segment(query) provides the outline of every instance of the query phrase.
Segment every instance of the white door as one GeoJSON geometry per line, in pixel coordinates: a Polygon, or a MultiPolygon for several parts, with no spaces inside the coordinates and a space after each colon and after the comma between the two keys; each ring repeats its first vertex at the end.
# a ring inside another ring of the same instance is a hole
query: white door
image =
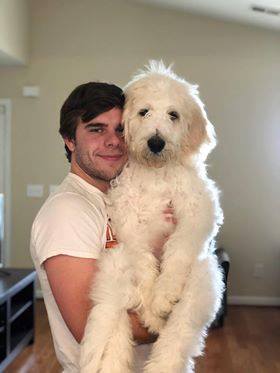
{"type": "Polygon", "coordinates": [[[5,184],[4,180],[5,160],[5,156],[4,152],[5,146],[4,142],[5,134],[5,106],[1,105],[0,106],[0,263],[3,263],[3,257],[4,235],[4,224],[5,220],[4,215],[4,207],[5,199],[4,188],[5,184]]]}

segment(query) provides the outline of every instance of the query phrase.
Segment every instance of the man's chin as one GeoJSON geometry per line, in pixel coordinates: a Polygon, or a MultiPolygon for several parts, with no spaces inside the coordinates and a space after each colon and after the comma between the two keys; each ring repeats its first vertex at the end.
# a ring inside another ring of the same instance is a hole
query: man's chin
{"type": "Polygon", "coordinates": [[[106,173],[102,172],[96,172],[96,171],[90,175],[93,178],[97,179],[101,181],[109,182],[117,177],[121,173],[122,169],[122,168],[114,172],[110,172],[106,173]]]}

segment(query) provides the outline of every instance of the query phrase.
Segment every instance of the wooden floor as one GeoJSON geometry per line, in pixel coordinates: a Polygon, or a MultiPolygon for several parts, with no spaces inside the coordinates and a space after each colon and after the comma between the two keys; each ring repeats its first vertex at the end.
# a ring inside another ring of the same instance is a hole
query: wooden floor
{"type": "MultiPolygon", "coordinates": [[[[206,345],[205,356],[198,359],[196,365],[196,373],[280,373],[280,308],[272,307],[244,307],[230,306],[227,317],[223,328],[210,331],[206,345]]],[[[43,301],[37,301],[36,314],[36,331],[35,344],[26,348],[10,366],[5,371],[5,373],[59,373],[61,370],[55,356],[43,301]]]]}

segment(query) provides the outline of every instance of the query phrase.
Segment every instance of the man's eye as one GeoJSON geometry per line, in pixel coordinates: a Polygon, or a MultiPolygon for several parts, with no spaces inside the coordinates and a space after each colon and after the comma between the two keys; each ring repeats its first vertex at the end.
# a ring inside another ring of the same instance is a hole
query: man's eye
{"type": "Polygon", "coordinates": [[[167,114],[169,115],[171,120],[174,121],[178,119],[179,119],[180,116],[178,115],[180,114],[175,111],[172,111],[167,114]]]}
{"type": "Polygon", "coordinates": [[[124,127],[121,125],[117,128],[117,132],[122,133],[124,132],[124,127]]]}
{"type": "Polygon", "coordinates": [[[91,127],[89,131],[89,132],[98,133],[102,133],[103,132],[103,128],[97,127],[91,127]]]}
{"type": "Polygon", "coordinates": [[[141,116],[143,117],[150,111],[147,109],[142,109],[137,113],[141,116]]]}

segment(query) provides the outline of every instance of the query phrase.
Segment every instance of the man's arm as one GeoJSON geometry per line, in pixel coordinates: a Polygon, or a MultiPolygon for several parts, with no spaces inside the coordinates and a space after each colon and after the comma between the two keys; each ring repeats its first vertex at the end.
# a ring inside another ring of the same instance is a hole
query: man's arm
{"type": "MultiPolygon", "coordinates": [[[[89,312],[92,306],[89,295],[93,283],[98,269],[97,260],[93,259],[81,258],[64,255],[59,255],[46,259],[44,265],[53,295],[63,318],[67,326],[79,344],[82,340],[89,312]]],[[[149,334],[146,328],[142,326],[136,314],[129,312],[134,338],[138,343],[149,343],[154,341],[156,336],[149,334]]]]}

